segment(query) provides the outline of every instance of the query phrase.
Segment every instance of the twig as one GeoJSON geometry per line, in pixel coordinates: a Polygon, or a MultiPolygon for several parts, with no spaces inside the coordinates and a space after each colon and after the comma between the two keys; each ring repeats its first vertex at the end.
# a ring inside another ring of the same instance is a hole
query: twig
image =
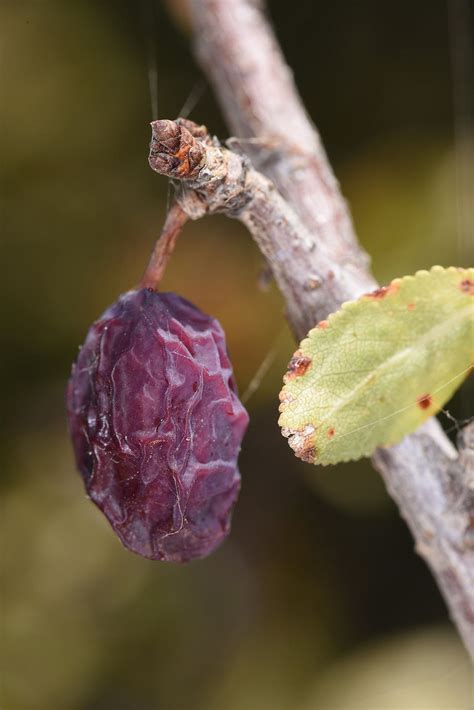
{"type": "Polygon", "coordinates": [[[301,338],[314,324],[314,313],[318,305],[322,271],[328,271],[334,266],[323,252],[318,255],[317,270],[308,273],[308,264],[314,260],[314,253],[317,249],[316,241],[293,210],[276,190],[272,182],[253,168],[247,158],[222,147],[216,139],[211,139],[203,127],[181,119],[175,122],[163,120],[152,123],[152,138],[149,162],[153,169],[173,179],[181,179],[186,187],[176,197],[181,207],[192,220],[209,213],[219,212],[240,220],[247,226],[268,262],[278,285],[284,295],[288,319],[296,338],[301,338]],[[288,260],[293,265],[289,269],[288,260]]]}
{"type": "Polygon", "coordinates": [[[143,288],[157,288],[161,280],[170,257],[174,249],[177,239],[182,228],[188,219],[188,216],[176,201],[171,206],[166,217],[160,236],[156,243],[149,262],[139,285],[143,288]]]}
{"type": "MultiPolygon", "coordinates": [[[[250,167],[244,157],[218,147],[214,140],[192,136],[195,144],[182,148],[183,133],[172,129],[175,153],[166,157],[168,169],[186,182],[179,204],[194,219],[209,211],[222,211],[245,222],[268,260],[286,302],[289,321],[298,340],[313,325],[347,301],[375,288],[376,283],[368,270],[368,259],[356,241],[348,211],[315,129],[304,110],[287,67],[271,31],[257,4],[251,0],[191,0],[198,53],[207,74],[213,83],[230,126],[239,137],[258,140],[241,141],[241,146],[272,182],[250,167]],[[268,146],[266,161],[262,161],[262,144],[268,146]],[[184,155],[184,167],[180,167],[179,155],[184,155]]],[[[474,499],[465,482],[463,463],[434,418],[396,446],[378,450],[372,458],[415,538],[416,548],[430,566],[447,603],[451,615],[471,655],[474,659],[474,549],[471,532],[474,526],[474,499]]],[[[151,156],[152,167],[168,175],[160,161],[151,156]]]]}

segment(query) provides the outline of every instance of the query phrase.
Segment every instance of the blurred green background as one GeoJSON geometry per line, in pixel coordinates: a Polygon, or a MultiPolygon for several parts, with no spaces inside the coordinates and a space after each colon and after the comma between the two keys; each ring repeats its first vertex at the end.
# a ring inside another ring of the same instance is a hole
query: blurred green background
{"type": "MultiPolygon", "coordinates": [[[[2,391],[4,418],[1,436],[2,573],[1,624],[2,710],[319,710],[359,708],[402,710],[468,710],[472,690],[468,661],[447,618],[446,608],[424,563],[415,555],[410,535],[368,461],[320,470],[295,459],[277,427],[277,398],[282,374],[293,349],[276,289],[258,287],[263,259],[240,224],[216,217],[186,226],[164,284],[219,318],[226,331],[240,390],[244,391],[269,351],[274,359],[259,388],[248,401],[251,422],[240,459],[243,486],[229,541],[211,558],[182,567],[150,562],[123,550],[103,517],[87,499],[74,467],[64,413],[64,389],[72,361],[92,319],[139,279],[165,215],[169,184],[147,167],[151,113],[148,75],[156,63],[159,117],[175,118],[202,76],[192,58],[181,2],[170,0],[174,23],[159,0],[4,0],[0,3],[2,243],[2,391]]],[[[453,82],[447,9],[444,0],[393,3],[303,0],[297,3],[270,0],[269,11],[307,107],[318,126],[352,211],[360,239],[372,256],[374,271],[380,282],[436,264],[469,265],[457,239],[455,162],[453,148],[453,82]]],[[[205,89],[190,117],[225,138],[228,133],[210,89],[205,89]]],[[[468,383],[448,408],[459,421],[467,416],[468,383]]]]}

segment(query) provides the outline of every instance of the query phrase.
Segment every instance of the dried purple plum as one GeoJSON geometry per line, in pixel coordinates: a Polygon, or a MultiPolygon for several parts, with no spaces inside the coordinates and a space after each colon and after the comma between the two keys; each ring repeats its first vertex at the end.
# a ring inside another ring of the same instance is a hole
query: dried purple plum
{"type": "Polygon", "coordinates": [[[67,395],[69,422],[77,464],[89,496],[104,513],[124,546],[146,558],[181,561],[202,557],[213,551],[229,533],[231,512],[240,488],[240,476],[236,464],[242,438],[248,423],[248,416],[238,397],[222,329],[217,321],[206,315],[189,302],[174,294],[142,289],[123,294],[91,327],[72,372],[67,395]]]}

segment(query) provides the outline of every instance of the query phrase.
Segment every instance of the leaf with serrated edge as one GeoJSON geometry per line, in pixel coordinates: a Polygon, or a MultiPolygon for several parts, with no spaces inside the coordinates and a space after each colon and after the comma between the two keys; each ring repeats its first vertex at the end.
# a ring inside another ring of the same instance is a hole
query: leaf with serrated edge
{"type": "Polygon", "coordinates": [[[289,364],[280,396],[280,426],[297,456],[310,463],[331,464],[370,455],[376,447],[397,443],[443,406],[466,377],[473,364],[474,329],[473,322],[474,269],[435,266],[429,271],[419,271],[413,276],[407,276],[343,306],[309,332],[289,364]]]}

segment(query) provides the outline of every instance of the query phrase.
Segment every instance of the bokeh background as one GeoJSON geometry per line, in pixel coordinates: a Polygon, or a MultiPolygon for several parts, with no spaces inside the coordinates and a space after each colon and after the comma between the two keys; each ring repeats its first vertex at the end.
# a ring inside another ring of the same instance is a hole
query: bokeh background
{"type": "MultiPolygon", "coordinates": [[[[144,0],[0,0],[0,25],[2,60],[1,98],[2,274],[2,380],[3,424],[1,436],[2,573],[1,622],[2,710],[347,710],[351,708],[405,710],[467,710],[473,702],[469,665],[429,571],[414,552],[411,537],[368,461],[323,470],[296,461],[277,427],[277,393],[293,347],[276,289],[261,287],[262,258],[241,225],[216,216],[185,227],[164,284],[219,318],[225,329],[241,392],[245,390],[268,353],[271,366],[247,404],[252,419],[240,459],[243,486],[229,541],[211,558],[182,567],[149,562],[123,550],[103,517],[87,499],[73,463],[64,413],[64,390],[72,361],[92,319],[139,279],[165,215],[169,184],[147,167],[151,109],[149,77],[161,117],[175,117],[193,94],[191,117],[224,138],[228,134],[217,105],[193,60],[183,3],[144,0]]],[[[449,22],[445,0],[400,0],[396,3],[302,0],[296,3],[270,0],[268,9],[311,116],[315,119],[352,210],[360,239],[373,258],[373,269],[380,282],[436,264],[469,265],[458,224],[453,95],[458,90],[450,48],[465,30],[449,22]]],[[[468,417],[469,383],[447,407],[458,422],[468,417]]],[[[441,416],[444,427],[455,434],[453,421],[441,416]]]]}

